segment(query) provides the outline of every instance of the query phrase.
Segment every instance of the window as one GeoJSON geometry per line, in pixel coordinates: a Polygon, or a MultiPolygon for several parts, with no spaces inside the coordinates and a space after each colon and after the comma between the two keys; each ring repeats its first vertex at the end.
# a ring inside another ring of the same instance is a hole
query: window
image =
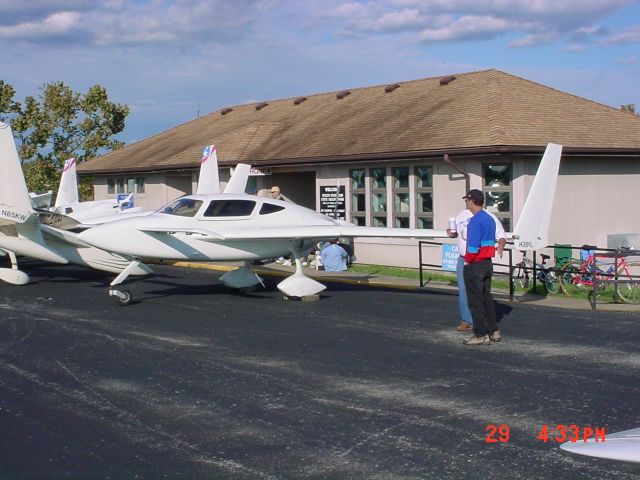
{"type": "Polygon", "coordinates": [[[433,166],[418,166],[414,168],[415,178],[416,204],[416,228],[429,229],[433,228],[433,166]]]}
{"type": "Polygon", "coordinates": [[[145,177],[126,178],[122,177],[115,178],[107,178],[107,195],[126,194],[134,193],[141,194],[145,194],[145,177]]]}
{"type": "Polygon", "coordinates": [[[396,228],[410,228],[410,203],[409,180],[409,167],[392,167],[393,187],[393,226],[396,228]]]}
{"type": "Polygon", "coordinates": [[[264,202],[259,212],[259,215],[265,215],[277,212],[282,210],[286,207],[264,202]]]}
{"type": "Polygon", "coordinates": [[[361,226],[366,226],[366,198],[365,183],[366,175],[364,169],[356,169],[354,170],[350,170],[351,198],[351,222],[356,225],[361,226]]]}
{"type": "Polygon", "coordinates": [[[204,217],[231,217],[250,216],[254,209],[257,202],[248,200],[213,200],[209,205],[204,213],[204,217]]]}
{"type": "Polygon", "coordinates": [[[145,177],[136,177],[135,181],[136,187],[136,193],[140,194],[144,194],[145,192],[145,177]]]}
{"type": "Polygon", "coordinates": [[[172,202],[166,206],[160,209],[158,212],[161,213],[186,217],[194,217],[204,202],[198,200],[187,198],[181,198],[172,202]]]}
{"type": "Polygon", "coordinates": [[[513,175],[512,164],[484,164],[483,169],[484,185],[483,189],[485,196],[485,206],[487,210],[495,214],[501,221],[506,231],[511,231],[512,215],[512,183],[513,175]]]}
{"type": "Polygon", "coordinates": [[[387,227],[387,190],[386,167],[370,168],[371,186],[371,225],[375,227],[387,227]]]}
{"type": "Polygon", "coordinates": [[[433,229],[433,165],[421,165],[416,167],[404,166],[378,167],[367,169],[350,170],[351,186],[351,222],[357,225],[368,225],[376,227],[410,228],[413,224],[414,217],[416,228],[433,229]],[[391,208],[391,225],[386,221],[391,208]],[[388,206],[388,201],[393,202],[388,206]]]}

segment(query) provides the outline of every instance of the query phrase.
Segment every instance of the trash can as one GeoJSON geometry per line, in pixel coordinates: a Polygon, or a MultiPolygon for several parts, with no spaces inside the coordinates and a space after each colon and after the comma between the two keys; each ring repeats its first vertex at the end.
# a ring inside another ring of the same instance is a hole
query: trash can
{"type": "Polygon", "coordinates": [[[570,244],[554,244],[554,248],[555,266],[556,270],[561,268],[572,259],[572,249],[570,244]]]}

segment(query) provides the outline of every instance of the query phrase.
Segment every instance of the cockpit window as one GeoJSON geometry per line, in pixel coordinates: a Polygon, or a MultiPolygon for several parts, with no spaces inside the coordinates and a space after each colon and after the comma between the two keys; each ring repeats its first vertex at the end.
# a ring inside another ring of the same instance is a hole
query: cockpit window
{"type": "Polygon", "coordinates": [[[286,207],[265,202],[262,206],[259,213],[260,215],[264,215],[274,213],[282,210],[286,207]]]}
{"type": "Polygon", "coordinates": [[[204,217],[230,217],[249,216],[255,208],[256,202],[249,200],[213,200],[209,205],[204,213],[204,217]]]}
{"type": "Polygon", "coordinates": [[[200,200],[193,199],[187,198],[179,198],[159,210],[159,213],[162,213],[186,217],[194,217],[204,202],[200,200]]]}

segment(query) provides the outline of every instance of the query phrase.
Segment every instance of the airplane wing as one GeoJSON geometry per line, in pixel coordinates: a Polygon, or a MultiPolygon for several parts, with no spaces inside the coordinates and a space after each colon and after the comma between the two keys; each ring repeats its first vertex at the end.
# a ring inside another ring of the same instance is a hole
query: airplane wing
{"type": "Polygon", "coordinates": [[[640,428],[633,429],[606,435],[606,441],[596,442],[596,438],[590,438],[585,442],[565,442],[559,446],[564,450],[573,453],[600,458],[630,462],[636,463],[640,463],[640,428]]]}
{"type": "Polygon", "coordinates": [[[317,225],[315,226],[302,226],[268,227],[246,228],[221,232],[216,232],[204,229],[199,229],[163,227],[142,227],[137,230],[149,233],[163,233],[167,234],[182,233],[197,235],[193,238],[203,241],[214,242],[235,240],[294,239],[331,239],[341,237],[375,237],[398,238],[448,238],[446,231],[442,230],[422,229],[408,229],[373,227],[361,227],[350,225],[317,225]]]}
{"type": "Polygon", "coordinates": [[[263,238],[268,239],[298,238],[303,239],[329,239],[341,237],[374,237],[397,238],[449,238],[445,230],[372,227],[362,227],[351,225],[310,225],[312,226],[288,227],[268,227],[249,229],[239,229],[235,231],[227,231],[223,233],[225,239],[230,240],[257,239],[263,238]]]}

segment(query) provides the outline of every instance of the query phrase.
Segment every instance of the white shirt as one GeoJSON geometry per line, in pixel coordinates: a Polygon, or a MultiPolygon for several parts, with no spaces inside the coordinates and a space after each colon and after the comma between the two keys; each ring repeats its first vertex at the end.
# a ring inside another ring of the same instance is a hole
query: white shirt
{"type": "MultiPolygon", "coordinates": [[[[457,242],[459,253],[460,255],[464,255],[466,251],[467,235],[467,227],[471,218],[473,217],[473,213],[467,209],[464,209],[457,215],[455,219],[458,236],[457,237],[457,242]]],[[[499,219],[491,212],[485,210],[494,220],[496,224],[496,241],[506,238],[504,229],[499,219]]]]}

